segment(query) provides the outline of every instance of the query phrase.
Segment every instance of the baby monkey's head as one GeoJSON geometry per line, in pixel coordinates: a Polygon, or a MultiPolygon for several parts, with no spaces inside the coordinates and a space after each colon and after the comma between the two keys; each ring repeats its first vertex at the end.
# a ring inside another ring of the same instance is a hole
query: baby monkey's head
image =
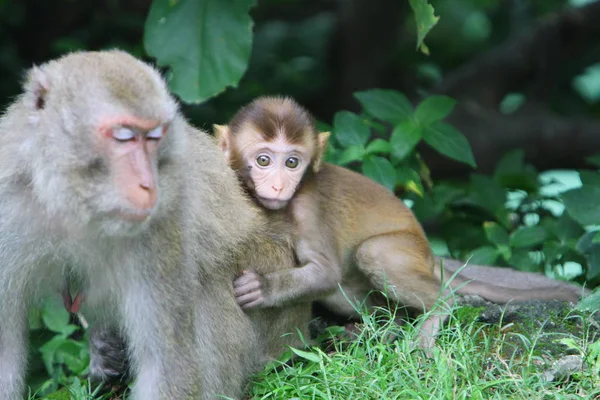
{"type": "Polygon", "coordinates": [[[329,132],[319,133],[309,112],[289,97],[259,97],[238,111],[227,126],[215,125],[215,133],[219,144],[232,168],[236,171],[245,186],[262,206],[268,209],[275,210],[284,208],[292,198],[303,178],[311,173],[318,172],[321,166],[329,137],[329,132]]]}

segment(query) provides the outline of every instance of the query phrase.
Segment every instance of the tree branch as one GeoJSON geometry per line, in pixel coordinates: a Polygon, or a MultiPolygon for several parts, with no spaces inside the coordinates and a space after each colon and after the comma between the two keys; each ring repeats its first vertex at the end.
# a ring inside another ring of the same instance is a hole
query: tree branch
{"type": "Polygon", "coordinates": [[[435,91],[447,94],[458,99],[471,100],[485,107],[496,109],[503,97],[511,91],[528,87],[537,100],[547,95],[561,66],[574,57],[580,56],[583,52],[600,43],[600,0],[580,8],[566,10],[545,19],[535,28],[527,33],[511,39],[504,44],[479,56],[447,75],[435,91]]]}
{"type": "MultiPolygon", "coordinates": [[[[475,155],[479,173],[491,173],[499,159],[510,150],[521,148],[525,149],[526,160],[541,170],[555,168],[581,168],[585,166],[583,158],[600,152],[600,121],[584,117],[563,117],[531,104],[524,106],[517,114],[505,115],[495,111],[490,111],[473,103],[470,103],[456,109],[449,121],[466,135],[475,155]]],[[[473,169],[465,165],[441,156],[423,145],[420,149],[435,178],[463,175],[473,169]]]]}

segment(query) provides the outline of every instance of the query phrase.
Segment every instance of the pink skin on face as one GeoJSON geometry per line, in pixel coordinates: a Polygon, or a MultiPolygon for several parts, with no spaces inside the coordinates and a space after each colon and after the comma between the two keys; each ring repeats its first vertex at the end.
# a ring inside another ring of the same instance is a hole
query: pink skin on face
{"type": "Polygon", "coordinates": [[[137,221],[141,222],[148,218],[157,200],[157,193],[156,182],[152,166],[152,160],[156,154],[159,142],[166,131],[166,125],[160,125],[160,121],[140,119],[132,116],[125,115],[116,117],[103,119],[97,128],[104,142],[107,153],[115,172],[114,179],[123,196],[130,203],[130,208],[114,210],[114,214],[126,220],[137,221]]]}
{"type": "Polygon", "coordinates": [[[255,193],[258,201],[266,208],[276,210],[285,207],[294,194],[306,169],[310,163],[310,157],[305,146],[290,144],[281,136],[272,142],[258,141],[249,144],[243,149],[246,165],[251,166],[250,176],[254,184],[255,193]]]}

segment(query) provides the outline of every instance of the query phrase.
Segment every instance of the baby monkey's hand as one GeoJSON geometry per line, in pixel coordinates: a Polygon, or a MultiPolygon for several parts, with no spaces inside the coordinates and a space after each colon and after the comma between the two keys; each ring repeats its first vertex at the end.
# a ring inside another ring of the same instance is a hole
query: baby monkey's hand
{"type": "Polygon", "coordinates": [[[235,297],[238,303],[242,309],[250,309],[262,306],[265,302],[265,298],[263,290],[263,284],[260,275],[252,271],[244,270],[241,275],[234,280],[233,284],[235,297]]]}

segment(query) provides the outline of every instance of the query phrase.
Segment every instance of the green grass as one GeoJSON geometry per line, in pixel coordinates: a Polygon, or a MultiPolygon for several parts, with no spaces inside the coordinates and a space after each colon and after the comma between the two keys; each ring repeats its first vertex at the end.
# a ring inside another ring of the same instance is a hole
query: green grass
{"type": "Polygon", "coordinates": [[[555,383],[543,381],[542,372],[552,363],[552,358],[536,347],[544,339],[556,341],[566,353],[567,347],[557,341],[567,338],[580,345],[580,351],[587,352],[587,344],[581,339],[569,334],[557,334],[508,332],[502,327],[482,324],[473,319],[467,322],[457,317],[455,312],[442,331],[430,358],[416,347],[416,331],[410,324],[400,328],[388,323],[378,323],[372,316],[364,316],[358,338],[351,341],[335,339],[333,350],[326,352],[315,346],[309,352],[296,352],[296,359],[292,364],[273,363],[254,379],[251,391],[251,399],[518,399],[594,398],[600,394],[600,380],[596,370],[589,369],[565,382],[555,383]],[[400,338],[392,343],[385,343],[384,339],[391,334],[398,334],[400,338]],[[520,351],[514,351],[516,341],[520,351]]]}
{"type": "MultiPolygon", "coordinates": [[[[391,322],[390,311],[382,310],[376,314],[364,314],[358,330],[352,334],[340,334],[341,329],[331,328],[329,338],[303,350],[293,349],[285,353],[278,361],[270,363],[261,373],[253,377],[247,399],[483,399],[569,399],[592,398],[600,396],[600,342],[588,344],[588,334],[593,324],[587,323],[588,317],[578,315],[582,329],[576,333],[543,332],[533,324],[490,325],[477,322],[480,309],[465,307],[454,310],[440,334],[430,358],[417,345],[416,330],[421,320],[400,327],[391,322]],[[543,373],[557,357],[560,353],[588,355],[584,364],[588,367],[563,382],[544,382],[543,373]],[[548,350],[548,343],[555,343],[553,351],[548,350]],[[389,337],[398,337],[391,343],[389,337]]],[[[110,399],[109,394],[99,398],[84,379],[70,378],[60,392],[41,398],[50,400],[65,399],[83,400],[110,399]]]]}

